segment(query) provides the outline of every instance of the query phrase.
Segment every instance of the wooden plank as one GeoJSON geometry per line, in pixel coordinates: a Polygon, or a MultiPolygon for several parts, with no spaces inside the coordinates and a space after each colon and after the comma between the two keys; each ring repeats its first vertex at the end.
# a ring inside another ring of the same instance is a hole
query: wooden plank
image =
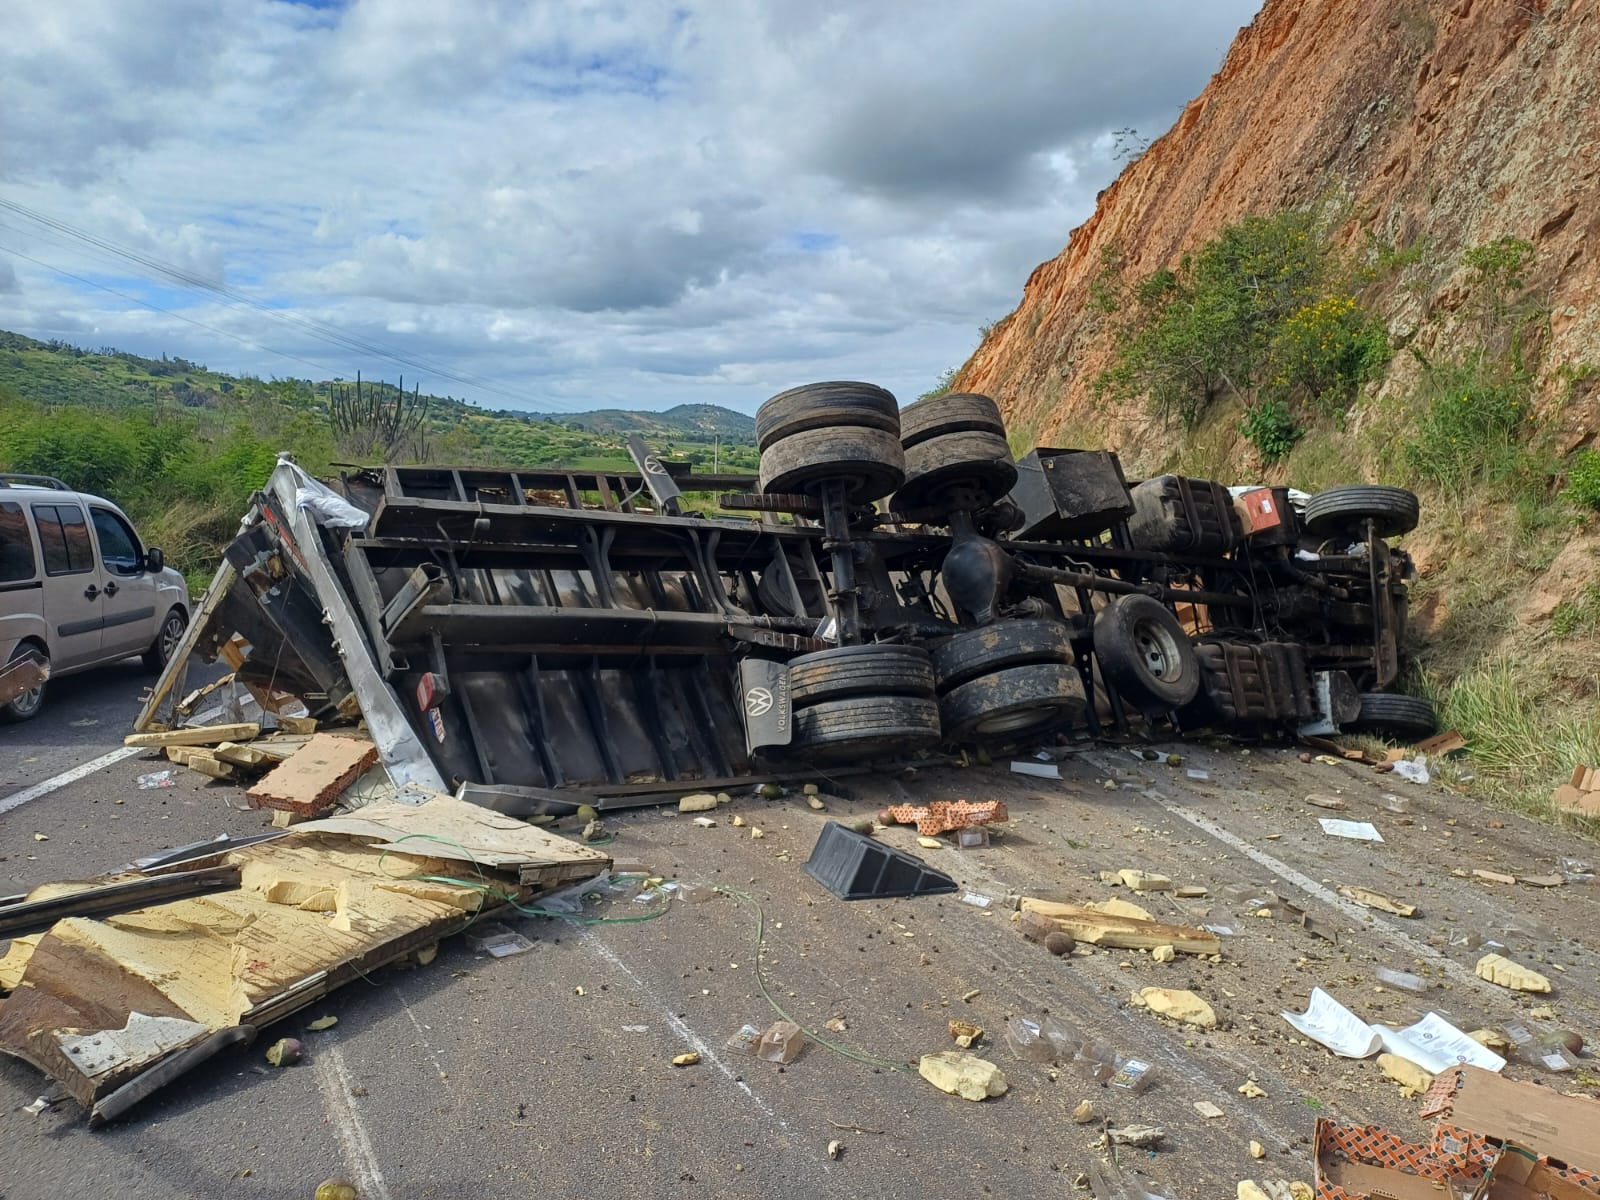
{"type": "Polygon", "coordinates": [[[217,779],[230,780],[236,778],[237,774],[233,765],[219,760],[209,750],[202,750],[191,754],[186,766],[192,771],[217,779]]]}
{"type": "Polygon", "coordinates": [[[1114,948],[1131,949],[1151,949],[1168,944],[1180,952],[1203,955],[1221,954],[1220,938],[1208,931],[1191,927],[1171,925],[1108,913],[1092,908],[1024,897],[1021,902],[1022,911],[1036,913],[1055,922],[1058,928],[1078,941],[1114,948]]]}
{"type": "Polygon", "coordinates": [[[252,740],[260,734],[260,724],[247,722],[182,728],[165,731],[130,734],[123,739],[125,746],[140,748],[162,748],[170,746],[211,746],[227,741],[239,742],[252,740]]]}
{"type": "Polygon", "coordinates": [[[252,806],[286,810],[314,817],[331,808],[343,791],[377,760],[377,747],[368,741],[323,733],[313,735],[307,743],[248,790],[246,796],[252,806]]]}
{"type": "Polygon", "coordinates": [[[277,720],[280,729],[288,733],[306,735],[314,734],[317,730],[318,721],[311,717],[279,716],[277,720]]]}
{"type": "Polygon", "coordinates": [[[0,704],[6,703],[47,681],[50,672],[48,663],[34,654],[0,667],[0,704]]]}

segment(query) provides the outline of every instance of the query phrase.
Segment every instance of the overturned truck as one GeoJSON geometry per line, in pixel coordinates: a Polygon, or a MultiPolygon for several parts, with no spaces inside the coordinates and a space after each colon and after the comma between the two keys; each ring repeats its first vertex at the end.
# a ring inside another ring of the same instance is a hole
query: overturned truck
{"type": "Polygon", "coordinates": [[[866,383],[834,382],[799,387],[768,400],[756,414],[760,475],[692,475],[631,440],[634,472],[382,466],[347,471],[328,488],[284,457],[251,508],[179,651],[137,721],[146,730],[178,722],[188,660],[226,657],[267,708],[297,700],[314,715],[364,719],[396,783],[460,793],[511,813],[584,799],[614,806],[686,788],[714,788],[826,763],[857,765],[947,748],[1035,745],[1066,732],[1126,733],[1137,724],[1260,735],[1358,728],[1410,739],[1434,731],[1428,702],[1396,693],[1412,560],[1389,542],[1417,525],[1417,498],[1399,488],[1351,485],[1305,496],[1282,487],[1237,488],[1172,474],[1130,483],[1113,452],[1038,448],[1014,460],[996,404],[980,394],[946,394],[899,408],[890,392],[866,383]]]}

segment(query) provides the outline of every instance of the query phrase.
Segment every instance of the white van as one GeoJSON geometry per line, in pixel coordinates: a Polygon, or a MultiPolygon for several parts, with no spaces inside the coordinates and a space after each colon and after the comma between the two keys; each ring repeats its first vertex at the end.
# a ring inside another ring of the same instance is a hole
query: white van
{"type": "MultiPolygon", "coordinates": [[[[75,491],[51,477],[0,474],[0,667],[31,656],[43,656],[53,678],[141,654],[152,671],[163,668],[187,628],[191,607],[187,585],[181,574],[165,566],[161,549],[145,548],[125,513],[103,498],[75,491]]],[[[45,685],[41,683],[0,705],[0,722],[32,718],[42,707],[45,685]]]]}

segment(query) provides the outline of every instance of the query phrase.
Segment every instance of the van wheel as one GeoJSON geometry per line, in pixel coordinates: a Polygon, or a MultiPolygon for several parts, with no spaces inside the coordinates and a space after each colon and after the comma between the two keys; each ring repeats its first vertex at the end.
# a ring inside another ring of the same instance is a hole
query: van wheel
{"type": "Polygon", "coordinates": [[[182,639],[187,627],[187,618],[181,609],[175,607],[168,614],[152,644],[143,654],[143,662],[147,669],[153,673],[164,671],[182,639]]]}
{"type": "MultiPolygon", "coordinates": [[[[23,693],[0,707],[0,723],[19,723],[30,719],[37,715],[42,708],[46,683],[41,683],[36,687],[23,693]]],[[[46,659],[44,652],[35,646],[25,644],[17,647],[10,661],[14,663],[30,656],[46,659]]]]}

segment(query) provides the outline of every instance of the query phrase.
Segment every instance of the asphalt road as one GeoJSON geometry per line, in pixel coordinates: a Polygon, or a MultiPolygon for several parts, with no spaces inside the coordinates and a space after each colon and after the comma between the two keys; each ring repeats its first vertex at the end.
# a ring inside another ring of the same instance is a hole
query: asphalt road
{"type": "MultiPolygon", "coordinates": [[[[1120,1153],[1150,1193],[1190,1200],[1232,1195],[1238,1178],[1310,1179],[1310,1131],[1318,1114],[1382,1123],[1419,1138],[1427,1127],[1372,1062],[1343,1061],[1300,1039],[1278,1015],[1322,984],[1366,1019],[1397,1025],[1432,1008],[1468,1030],[1553,1007],[1547,1026],[1600,1029],[1600,888],[1578,882],[1547,889],[1483,884],[1472,868],[1560,874],[1600,849],[1570,832],[1483,810],[1436,786],[1399,785],[1353,765],[1302,764],[1290,751],[1182,745],[1183,768],[1136,761],[1126,749],[1092,748],[1062,764],[1062,782],[1026,779],[1003,770],[924,769],[911,779],[868,779],[819,814],[795,799],[739,799],[707,830],[669,809],[613,817],[613,853],[684,881],[709,881],[751,896],[675,904],[660,920],[586,926],[529,917],[508,922],[536,943],[531,953],[493,961],[453,938],[429,968],[383,971],[271,1030],[305,1037],[307,1060],[288,1070],[265,1067],[260,1045],[216,1059],[114,1127],[91,1133],[70,1101],[33,1116],[22,1108],[53,1085],[24,1063],[0,1062],[0,1198],[275,1196],[303,1200],[331,1173],[352,1178],[364,1197],[814,1196],[955,1197],[1076,1194],[1098,1131],[1069,1119],[1085,1097],[1114,1123],[1155,1123],[1167,1132],[1158,1150],[1120,1153]],[[1098,872],[1134,866],[1211,888],[1208,901],[1148,900],[1159,916],[1231,926],[1221,963],[1086,948],[1059,961],[1017,935],[1000,903],[983,910],[952,896],[842,904],[800,872],[824,820],[859,816],[906,799],[1005,799],[1013,820],[989,848],[920,850],[909,827],[881,834],[984,896],[1021,892],[1074,902],[1108,897],[1098,872]],[[1065,1068],[1018,1061],[1002,1041],[1010,1017],[1048,1013],[1157,1068],[1154,1086],[1138,1098],[1109,1090],[1065,1068]],[[980,1105],[945,1096],[899,1065],[949,1047],[952,1016],[983,1025],[1010,1092],[980,1105]],[[873,1065],[814,1044],[785,1068],[724,1048],[735,1029],[776,1019],[755,978],[756,903],[766,918],[765,968],[771,999],[805,1026],[845,1025],[827,1037],[873,1065]],[[1553,996],[1522,996],[1475,979],[1470,935],[1485,930],[1557,981],[1553,996]],[[1129,993],[1150,984],[1193,989],[1213,1003],[1222,1025],[1210,1033],[1168,1023],[1128,1004],[1129,993]],[[1354,843],[1323,834],[1305,794],[1337,793],[1387,840],[1354,843]],[[1340,938],[1337,945],[1292,922],[1261,918],[1228,886],[1290,898],[1340,938]],[[1348,882],[1411,900],[1422,911],[1411,921],[1343,906],[1331,889],[1348,882]],[[1435,986],[1426,998],[1380,988],[1371,973],[1380,964],[1420,972],[1435,986]],[[1399,790],[1412,812],[1393,814],[1382,796],[1399,790]],[[326,1012],[340,1023],[318,1034],[303,1026],[326,1012]],[[700,1064],[676,1069],[670,1059],[692,1049],[700,1064]],[[1250,1078],[1267,1094],[1254,1100],[1237,1091],[1250,1078]],[[1206,1120],[1194,1102],[1212,1101],[1224,1115],[1206,1120]]],[[[0,814],[0,872],[23,886],[102,871],[152,849],[263,825],[234,788],[178,770],[176,787],[144,792],[133,779],[162,765],[130,756],[0,814]]],[[[36,723],[0,729],[0,802],[116,747],[145,679],[130,667],[62,684],[36,723]]],[[[1582,1091],[1579,1082],[1516,1063],[1506,1073],[1582,1091]]]]}

